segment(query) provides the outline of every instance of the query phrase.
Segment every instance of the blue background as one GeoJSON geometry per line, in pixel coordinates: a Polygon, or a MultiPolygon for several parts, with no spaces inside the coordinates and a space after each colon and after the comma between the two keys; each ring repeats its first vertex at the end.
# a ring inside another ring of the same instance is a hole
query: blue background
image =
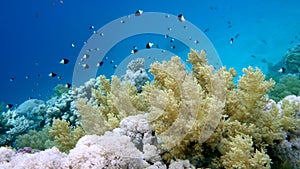
{"type": "MultiPolygon", "coordinates": [[[[241,76],[241,69],[250,65],[259,67],[265,71],[267,70],[267,62],[277,63],[289,48],[299,43],[300,37],[300,0],[247,0],[243,1],[237,0],[190,0],[186,1],[178,0],[105,0],[65,0],[62,5],[58,0],[0,0],[0,48],[1,52],[0,73],[0,102],[19,104],[31,97],[45,100],[53,94],[53,88],[59,83],[71,83],[74,65],[80,51],[85,41],[93,34],[93,30],[88,28],[92,25],[98,29],[113,20],[133,13],[139,9],[148,12],[161,12],[176,15],[182,13],[188,21],[192,23],[202,30],[209,29],[206,34],[213,43],[221,58],[223,65],[236,68],[241,76]],[[70,58],[70,63],[66,65],[58,64],[62,58],[70,58]],[[51,72],[56,72],[63,79],[52,78],[47,75],[51,72]],[[231,37],[235,36],[239,34],[232,45],[229,42],[231,37]],[[75,47],[70,47],[73,42],[75,47]],[[26,80],[26,76],[31,77],[26,80]],[[11,76],[14,80],[10,81],[11,76]]],[[[120,49],[120,57],[124,51],[120,49]]]]}

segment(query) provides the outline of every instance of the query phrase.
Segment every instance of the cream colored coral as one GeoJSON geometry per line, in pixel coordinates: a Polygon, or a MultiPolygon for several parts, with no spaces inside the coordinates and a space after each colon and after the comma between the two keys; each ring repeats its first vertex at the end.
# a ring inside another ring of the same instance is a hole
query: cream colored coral
{"type": "Polygon", "coordinates": [[[183,64],[181,64],[179,57],[172,57],[171,61],[168,62],[164,61],[161,63],[156,62],[152,64],[149,72],[154,75],[155,82],[149,85],[153,87],[147,87],[145,91],[148,95],[151,107],[149,117],[158,135],[162,147],[168,151],[174,156],[182,156],[183,152],[188,148],[189,143],[193,142],[196,143],[194,148],[200,150],[195,154],[201,154],[201,143],[205,142],[210,136],[219,123],[225,105],[226,89],[226,73],[223,69],[215,71],[213,67],[207,65],[207,61],[205,59],[205,53],[203,50],[200,55],[192,49],[188,61],[193,64],[193,73],[191,74],[186,71],[183,64]]]}
{"type": "Polygon", "coordinates": [[[230,137],[230,140],[226,140],[224,144],[227,144],[227,148],[228,148],[225,154],[226,155],[221,156],[222,163],[224,167],[229,169],[233,168],[244,169],[253,169],[257,168],[262,169],[269,169],[271,161],[270,157],[266,154],[265,153],[263,149],[260,151],[252,147],[252,139],[250,136],[243,134],[239,134],[234,137],[230,137]]]}

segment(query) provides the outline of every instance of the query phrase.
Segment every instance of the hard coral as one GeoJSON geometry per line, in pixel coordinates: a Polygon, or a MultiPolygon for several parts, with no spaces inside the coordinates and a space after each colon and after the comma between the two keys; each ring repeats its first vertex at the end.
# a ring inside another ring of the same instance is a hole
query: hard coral
{"type": "Polygon", "coordinates": [[[288,51],[284,57],[284,60],[283,58],[284,65],[286,69],[286,73],[297,74],[295,73],[300,73],[300,44],[298,44],[298,45],[288,50],[288,51]]]}
{"type": "Polygon", "coordinates": [[[273,90],[270,91],[269,94],[270,99],[272,99],[278,102],[279,101],[283,99],[285,97],[289,95],[300,95],[300,80],[297,76],[289,74],[287,75],[283,75],[280,79],[278,83],[277,82],[273,90]]]}
{"type": "Polygon", "coordinates": [[[144,86],[146,82],[150,81],[150,79],[148,75],[147,74],[146,70],[144,68],[144,59],[142,58],[138,58],[134,60],[133,60],[129,63],[127,67],[126,74],[120,78],[123,83],[125,82],[129,82],[130,83],[137,88],[137,91],[140,92],[142,91],[142,86],[144,86]]]}
{"type": "Polygon", "coordinates": [[[107,132],[104,136],[90,135],[85,136],[79,140],[75,148],[70,151],[67,162],[66,167],[69,168],[79,169],[84,168],[143,168],[147,165],[143,161],[141,152],[135,147],[133,143],[131,143],[129,137],[120,135],[118,132],[107,132]]]}

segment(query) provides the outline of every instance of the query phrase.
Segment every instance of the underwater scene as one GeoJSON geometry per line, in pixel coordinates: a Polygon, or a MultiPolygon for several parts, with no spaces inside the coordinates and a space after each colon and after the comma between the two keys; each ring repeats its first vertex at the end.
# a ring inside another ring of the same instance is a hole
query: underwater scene
{"type": "Polygon", "coordinates": [[[300,0],[191,0],[187,1],[154,0],[150,1],[116,0],[105,1],[95,0],[84,1],[76,0],[47,0],[7,1],[1,0],[0,5],[0,33],[1,37],[0,88],[0,169],[180,169],[300,169],[300,0]]]}

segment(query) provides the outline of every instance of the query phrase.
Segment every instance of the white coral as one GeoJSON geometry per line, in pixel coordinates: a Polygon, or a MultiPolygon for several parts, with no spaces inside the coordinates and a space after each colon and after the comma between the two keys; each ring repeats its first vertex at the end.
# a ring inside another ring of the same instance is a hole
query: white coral
{"type": "Polygon", "coordinates": [[[175,160],[177,161],[172,160],[170,165],[169,168],[170,169],[189,169],[193,168],[194,169],[195,167],[191,165],[190,164],[189,160],[175,160]]]}
{"type": "Polygon", "coordinates": [[[0,150],[0,167],[1,169],[1,164],[6,163],[8,163],[11,159],[12,157],[15,153],[13,150],[5,147],[1,147],[0,150]]]}
{"type": "Polygon", "coordinates": [[[142,159],[142,153],[135,147],[133,143],[130,142],[130,137],[125,136],[121,135],[117,132],[106,132],[104,136],[90,135],[85,136],[79,140],[75,148],[71,150],[67,162],[66,167],[70,167],[75,169],[78,168],[144,168],[146,164],[142,159]]]}
{"type": "Polygon", "coordinates": [[[2,164],[2,166],[0,162],[0,167],[7,168],[18,168],[22,169],[29,168],[49,168],[64,169],[63,164],[67,156],[66,154],[59,152],[59,150],[55,147],[51,148],[44,151],[43,151],[32,154],[24,153],[17,153],[12,156],[10,161],[8,162],[10,163],[2,164]]]}
{"type": "Polygon", "coordinates": [[[156,137],[152,134],[154,131],[147,118],[147,114],[139,114],[135,116],[130,116],[123,119],[120,123],[120,132],[124,135],[131,137],[132,141],[136,146],[139,150],[143,150],[143,145],[148,143],[149,144],[155,144],[156,142],[156,137]]]}

